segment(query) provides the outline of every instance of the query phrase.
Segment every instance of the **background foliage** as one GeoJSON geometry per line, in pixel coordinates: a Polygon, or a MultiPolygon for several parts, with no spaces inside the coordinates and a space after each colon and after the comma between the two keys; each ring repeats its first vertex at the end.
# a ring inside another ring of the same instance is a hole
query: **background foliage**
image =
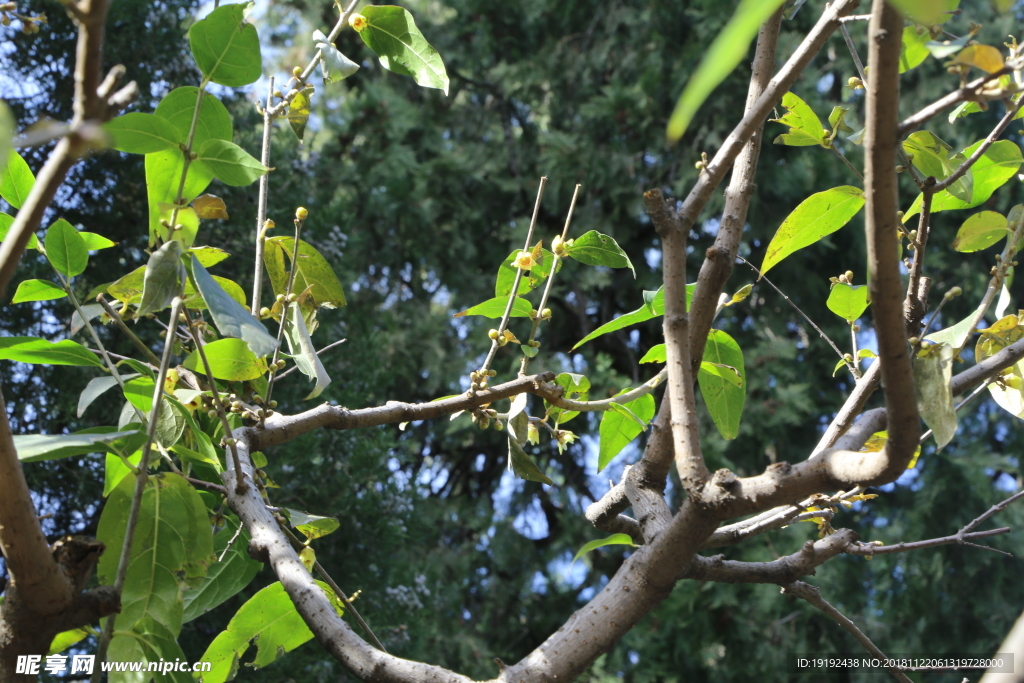
{"type": "MultiPolygon", "coordinates": [[[[694,161],[716,148],[738,117],[749,75],[745,64],[714,92],[676,148],[664,144],[664,124],[687,77],[733,7],[699,0],[679,3],[449,0],[405,3],[444,58],[452,81],[449,97],[383,70],[351,31],[343,33],[337,47],[364,66],[355,78],[318,91],[303,147],[283,124],[275,133],[270,216],[286,226],[296,204],[311,209],[304,236],[327,255],[346,288],[348,307],[321,316],[321,339],[349,339],[323,359],[335,382],[321,398],[354,408],[392,400],[423,401],[455,392],[486,350],[488,321],[450,316],[489,297],[496,265],[523,240],[539,175],[550,177],[539,224],[545,241],[560,229],[574,184],[584,184],[572,234],[594,229],[616,237],[638,272],[569,265],[555,285],[553,317],[534,367],[588,372],[597,399],[647,377],[635,361],[662,338],[658,319],[596,340],[571,355],[567,349],[599,325],[642,304],[641,292],[661,283],[659,242],[639,203],[642,190],[657,186],[681,198],[695,179],[694,161]]],[[[576,549],[599,535],[580,515],[635,453],[628,452],[598,477],[595,424],[560,457],[544,443],[536,458],[556,480],[554,488],[514,479],[505,470],[505,439],[461,420],[352,432],[316,432],[268,454],[278,504],[339,517],[344,529],[317,543],[318,559],[349,593],[362,589],[358,606],[390,651],[479,677],[496,675],[494,656],[512,662],[533,648],[600,587],[622,559],[621,547],[596,551],[570,567],[576,549]]],[[[824,616],[768,587],[685,583],[592,669],[592,680],[785,679],[785,652],[859,652],[859,647],[824,616]]],[[[991,652],[1024,604],[1019,560],[952,545],[905,556],[835,559],[811,581],[889,652],[991,652]]],[[[749,475],[771,461],[805,458],[852,383],[846,372],[832,378],[835,355],[775,292],[760,284],[748,300],[725,311],[717,323],[743,346],[750,385],[740,436],[726,443],[703,415],[707,464],[749,475]]],[[[865,540],[912,540],[950,534],[1020,483],[1018,425],[986,397],[941,454],[928,444],[917,467],[877,499],[841,515],[832,524],[855,528],[865,540]]],[[[60,215],[119,241],[124,248],[99,252],[86,278],[103,272],[102,258],[121,273],[145,262],[147,211],[140,159],[110,151],[79,165],[59,197],[60,215]]],[[[197,9],[190,1],[113,4],[107,62],[124,63],[144,94],[135,111],[148,111],[172,87],[194,83],[184,35],[197,9]]],[[[809,194],[857,180],[825,150],[765,145],[741,255],[757,264],[782,219],[809,194]]],[[[34,37],[4,29],[12,108],[20,122],[69,118],[72,25],[54,9],[49,27],[34,37]]],[[[843,347],[848,326],[824,307],[831,277],[850,269],[864,283],[862,225],[858,220],[772,271],[771,279],[843,347]]],[[[101,501],[97,459],[72,459],[26,468],[53,535],[94,532],[101,501]]],[[[7,383],[14,430],[54,432],[79,426],[74,404],[87,376],[72,369],[37,366],[7,383]]],[[[256,8],[267,66],[282,74],[311,56],[311,32],[335,21],[332,3],[297,1],[256,8]]],[[[968,294],[943,309],[949,323],[965,316],[987,281],[984,255],[951,255],[948,246],[968,211],[937,214],[927,265],[935,293],[960,284],[968,294]]],[[[856,72],[838,35],[793,88],[821,116],[846,101],[858,116],[861,97],[843,85],[856,72]]],[[[257,187],[220,187],[232,217],[215,227],[217,243],[235,256],[226,264],[247,290],[257,187]]],[[[345,673],[315,645],[305,645],[276,666],[240,674],[243,680],[335,680],[345,673]]],[[[64,335],[69,304],[5,305],[0,323],[6,333],[64,335]]],[[[266,569],[246,592],[185,627],[181,640],[186,655],[195,660],[248,596],[273,579],[266,569]]],[[[800,523],[725,552],[728,557],[763,561],[793,551],[817,529],[800,523]]],[[[903,76],[906,113],[957,85],[936,60],[903,76]]],[[[948,30],[964,35],[969,19],[984,24],[979,39],[997,45],[1011,29],[980,2],[967,2],[948,30]]],[[[985,135],[1003,111],[997,107],[935,130],[957,149],[985,135]]],[[[228,101],[243,148],[256,153],[259,118],[245,96],[228,101]]],[[[694,270],[717,230],[719,197],[690,241],[694,270]]],[[[784,25],[779,54],[785,56],[816,17],[813,2],[784,25]]],[[[274,395],[287,411],[301,410],[305,381],[293,378],[274,395]]],[[[1021,199],[1014,183],[983,207],[1005,212],[1021,199]]],[[[734,291],[757,277],[739,264],[725,291],[734,291]]],[[[116,419],[117,406],[96,404],[85,419],[116,419]]],[[[44,264],[25,258],[19,276],[45,277],[44,264]]],[[[1019,530],[993,545],[1020,551],[1019,530]]],[[[124,339],[107,330],[113,352],[128,352],[124,339]]],[[[1023,522],[1019,508],[999,517],[1004,525],[1023,522]]],[[[768,123],[767,140],[785,127],[768,123]]],[[[863,25],[851,26],[863,48],[863,25]]],[[[496,369],[513,370],[507,354],[496,369]]],[[[80,283],[82,296],[100,281],[80,283]]],[[[249,96],[265,98],[265,82],[249,96]]],[[[845,145],[856,164],[861,152],[845,145]]]]}

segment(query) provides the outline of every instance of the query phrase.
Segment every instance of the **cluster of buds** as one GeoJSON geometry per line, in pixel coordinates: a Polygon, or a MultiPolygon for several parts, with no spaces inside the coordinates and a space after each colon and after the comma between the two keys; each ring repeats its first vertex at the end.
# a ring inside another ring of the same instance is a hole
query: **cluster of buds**
{"type": "Polygon", "coordinates": [[[523,343],[509,330],[505,330],[500,332],[496,329],[490,329],[487,336],[493,341],[497,342],[498,346],[502,347],[506,345],[510,342],[519,344],[523,343]]]}
{"type": "Polygon", "coordinates": [[[485,372],[483,371],[474,371],[470,373],[471,387],[475,390],[482,390],[488,388],[488,379],[497,375],[496,371],[492,369],[485,372]]]}
{"type": "Polygon", "coordinates": [[[552,313],[550,308],[544,308],[543,311],[539,312],[535,309],[531,309],[529,316],[531,320],[536,320],[538,317],[542,320],[550,320],[552,313]]]}
{"type": "Polygon", "coordinates": [[[863,80],[858,77],[854,76],[849,78],[847,82],[847,87],[853,90],[864,90],[864,85],[863,80]]]}
{"type": "Polygon", "coordinates": [[[944,299],[948,301],[962,294],[962,288],[958,286],[954,286],[944,294],[944,299]]]}
{"type": "Polygon", "coordinates": [[[837,277],[832,277],[828,279],[834,284],[841,283],[843,284],[852,285],[854,273],[850,269],[841,274],[837,277]]]}
{"type": "Polygon", "coordinates": [[[471,419],[481,430],[485,430],[492,426],[492,420],[496,430],[501,431],[505,428],[501,420],[497,419],[498,413],[496,410],[485,407],[481,407],[471,413],[471,419]]]}

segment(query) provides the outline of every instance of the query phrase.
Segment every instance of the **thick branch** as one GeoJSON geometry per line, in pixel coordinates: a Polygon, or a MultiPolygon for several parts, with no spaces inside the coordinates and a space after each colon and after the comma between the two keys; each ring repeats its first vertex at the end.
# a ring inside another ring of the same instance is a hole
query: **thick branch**
{"type": "Polygon", "coordinates": [[[862,483],[872,485],[893,479],[906,468],[917,447],[920,434],[920,423],[903,316],[902,285],[899,269],[898,244],[898,191],[895,160],[900,141],[897,132],[898,121],[899,59],[903,23],[897,11],[882,0],[874,0],[872,20],[869,24],[870,48],[868,61],[871,66],[867,88],[867,107],[865,140],[866,228],[872,309],[878,341],[882,383],[887,408],[888,436],[883,459],[862,483]]]}
{"type": "MultiPolygon", "coordinates": [[[[734,162],[731,180],[725,192],[725,203],[721,224],[713,246],[708,249],[697,279],[693,306],[690,312],[689,338],[692,371],[696,372],[703,355],[705,343],[715,315],[719,296],[732,271],[746,220],[750,199],[755,188],[754,181],[759,155],[765,118],[763,116],[734,162]]],[[[746,102],[745,113],[755,111],[759,100],[769,83],[774,69],[777,43],[782,17],[782,7],[760,29],[752,67],[752,74],[746,102]]]]}
{"type": "Polygon", "coordinates": [[[858,537],[854,530],[842,529],[818,541],[807,541],[801,549],[795,553],[769,562],[746,562],[726,560],[720,555],[711,557],[695,556],[683,573],[682,578],[730,583],[789,583],[803,576],[813,574],[817,566],[844,552],[858,537]]]}

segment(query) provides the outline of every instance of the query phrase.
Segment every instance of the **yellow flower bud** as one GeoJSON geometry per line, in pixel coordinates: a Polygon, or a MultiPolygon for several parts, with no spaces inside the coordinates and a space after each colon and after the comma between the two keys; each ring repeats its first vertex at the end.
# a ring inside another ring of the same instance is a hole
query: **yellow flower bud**
{"type": "Polygon", "coordinates": [[[520,251],[514,260],[512,265],[523,270],[529,270],[537,264],[531,252],[527,251],[520,251]]]}
{"type": "Polygon", "coordinates": [[[349,25],[358,33],[362,32],[368,25],[367,19],[362,15],[358,13],[353,13],[349,19],[349,25]]]}
{"type": "Polygon", "coordinates": [[[308,210],[304,207],[298,207],[295,212],[295,216],[296,220],[302,221],[306,220],[308,214],[308,210]]]}

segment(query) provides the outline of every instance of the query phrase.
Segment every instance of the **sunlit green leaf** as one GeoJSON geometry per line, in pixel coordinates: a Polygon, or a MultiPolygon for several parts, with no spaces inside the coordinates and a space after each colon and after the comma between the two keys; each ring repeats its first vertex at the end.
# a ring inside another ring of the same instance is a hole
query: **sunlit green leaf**
{"type": "Polygon", "coordinates": [[[213,82],[230,87],[237,87],[247,85],[258,80],[262,72],[262,63],[259,40],[256,28],[244,19],[247,3],[223,5],[215,8],[209,15],[192,25],[189,31],[190,46],[194,58],[203,73],[213,82]]]}
{"type": "Polygon", "coordinates": [[[0,337],[0,360],[10,360],[27,363],[47,365],[62,365],[104,367],[98,356],[76,342],[69,340],[50,342],[41,338],[24,336],[13,336],[9,337],[0,337]]]}
{"type": "Polygon", "coordinates": [[[734,439],[738,435],[740,421],[745,401],[746,388],[744,360],[740,347],[730,335],[720,330],[711,330],[706,344],[703,358],[707,362],[736,369],[742,380],[740,385],[702,369],[698,373],[698,381],[705,404],[720,434],[726,439],[734,439]]]}
{"type": "Polygon", "coordinates": [[[851,324],[855,322],[864,312],[868,305],[868,287],[864,285],[851,285],[843,283],[837,283],[832,288],[826,303],[827,307],[831,311],[851,324]]]}
{"type": "Polygon", "coordinates": [[[600,431],[598,471],[602,470],[635,438],[644,431],[645,426],[653,417],[655,413],[655,402],[652,395],[648,394],[620,406],[642,421],[642,425],[630,416],[616,410],[608,410],[603,413],[600,425],[600,431]]]}
{"type": "Polygon", "coordinates": [[[316,383],[313,389],[303,400],[315,399],[332,381],[315,350],[301,310],[298,303],[294,302],[290,304],[284,332],[289,348],[289,352],[301,372],[316,383]]]}
{"type": "Polygon", "coordinates": [[[569,256],[587,265],[606,266],[616,268],[629,268],[635,276],[635,270],[626,254],[613,238],[592,230],[577,238],[566,249],[569,256]]]}
{"type": "Polygon", "coordinates": [[[313,32],[314,46],[320,51],[321,59],[320,65],[324,83],[330,83],[342,80],[354,74],[361,67],[357,63],[348,58],[335,47],[319,29],[313,32]]]}
{"type": "Polygon", "coordinates": [[[782,134],[775,138],[774,143],[790,146],[803,146],[824,145],[825,136],[823,124],[811,108],[799,97],[790,91],[783,96],[782,105],[787,111],[781,118],[771,120],[784,124],[790,128],[789,132],[782,134]]]}
{"type": "MultiPolygon", "coordinates": [[[[0,243],[5,239],[10,228],[14,221],[14,218],[8,214],[0,212],[0,243]]],[[[26,245],[29,248],[39,250],[39,245],[38,240],[35,234],[30,234],[29,239],[26,245]]]]}
{"type": "Polygon", "coordinates": [[[335,517],[314,515],[298,510],[284,508],[283,510],[291,525],[305,536],[308,542],[332,533],[340,527],[340,523],[335,517]]]}
{"type": "Polygon", "coordinates": [[[6,167],[0,169],[0,196],[16,209],[20,209],[36,181],[34,175],[22,156],[16,150],[11,150],[8,155],[6,167]]]}
{"type": "Polygon", "coordinates": [[[64,289],[47,280],[31,279],[20,283],[12,299],[11,303],[17,303],[37,301],[55,300],[68,296],[64,289]]]}
{"type": "Polygon", "coordinates": [[[263,565],[250,557],[248,553],[249,535],[243,528],[236,538],[239,522],[234,516],[227,516],[225,520],[225,527],[214,536],[214,553],[217,558],[223,558],[211,565],[201,584],[184,594],[183,624],[189,622],[231,598],[249,584],[263,565]]]}
{"type": "Polygon", "coordinates": [[[193,255],[192,260],[192,274],[195,284],[207,305],[218,329],[224,337],[238,337],[245,342],[253,354],[258,357],[269,356],[278,346],[278,340],[269,333],[264,325],[254,317],[224,290],[209,274],[193,255]]]}
{"type": "Polygon", "coordinates": [[[168,120],[155,114],[133,112],[114,118],[102,126],[113,139],[113,148],[126,153],[145,154],[176,148],[185,142],[185,136],[168,120]]]}
{"type": "Polygon", "coordinates": [[[906,18],[912,22],[926,26],[938,25],[946,22],[954,16],[950,12],[958,8],[960,0],[892,0],[892,5],[906,18]]]}
{"type": "Polygon", "coordinates": [[[786,257],[805,247],[838,230],[851,220],[862,208],[865,201],[863,191],[853,186],[842,186],[812,195],[801,203],[784,221],[772,239],[768,247],[760,270],[762,276],[786,257]]]}
{"type": "Polygon", "coordinates": [[[972,252],[982,250],[995,245],[1011,233],[1007,223],[1007,218],[995,211],[982,211],[971,216],[962,224],[957,233],[952,245],[955,250],[961,252],[972,252]]]}
{"type": "Polygon", "coordinates": [[[253,157],[236,144],[224,140],[212,139],[205,142],[199,149],[198,160],[211,170],[216,178],[231,186],[245,186],[250,184],[270,170],[257,159],[253,157]]]}
{"type": "Polygon", "coordinates": [[[413,77],[418,84],[424,87],[441,89],[447,96],[449,81],[443,61],[438,53],[426,40],[417,27],[411,14],[402,7],[369,5],[360,9],[367,25],[359,32],[359,36],[367,46],[376,53],[382,66],[392,72],[413,77]]]}
{"type": "Polygon", "coordinates": [[[109,443],[118,439],[136,434],[136,430],[120,431],[111,431],[111,428],[104,428],[105,432],[97,432],[90,430],[90,433],[47,435],[17,435],[13,437],[19,460],[23,462],[39,462],[106,451],[102,444],[109,443]]]}
{"type": "MultiPolygon", "coordinates": [[[[663,287],[654,292],[644,291],[645,305],[635,311],[623,315],[599,327],[574,345],[573,350],[595,338],[653,318],[664,314],[664,292],[663,287]]],[[[696,284],[689,284],[686,288],[687,306],[688,310],[691,303],[696,284]]]]}
{"type": "Polygon", "coordinates": [[[76,229],[64,219],[57,219],[47,231],[44,243],[47,257],[53,267],[66,277],[74,277],[84,272],[88,264],[89,255],[84,240],[76,229]]]}
{"type": "MultiPolygon", "coordinates": [[[[481,303],[453,315],[453,317],[474,316],[478,315],[493,319],[501,318],[504,314],[508,301],[508,296],[503,297],[497,297],[481,303]]],[[[517,297],[514,302],[510,317],[517,317],[521,318],[528,317],[532,308],[530,302],[525,299],[517,297]]]]}
{"type": "MultiPolygon", "coordinates": [[[[1016,175],[1024,158],[1019,147],[1011,140],[999,140],[994,143],[971,168],[974,184],[971,202],[964,202],[945,191],[935,194],[932,205],[932,213],[946,210],[972,208],[981,204],[988,200],[994,191],[1016,175]]],[[[922,201],[920,194],[904,215],[904,223],[912,216],[920,212],[922,201]]],[[[983,141],[978,141],[961,152],[968,159],[983,141]]]]}
{"type": "Polygon", "coordinates": [[[585,544],[576,554],[573,559],[573,563],[587,553],[592,551],[598,548],[610,545],[625,545],[633,547],[637,547],[629,535],[622,533],[617,533],[605,538],[592,541],[585,544]]]}
{"type": "MultiPolygon", "coordinates": [[[[333,269],[324,257],[311,244],[300,240],[299,257],[296,263],[298,268],[292,292],[298,294],[308,290],[316,305],[331,308],[346,305],[344,290],[333,269]]],[[[276,260],[279,271],[284,272],[284,256],[290,261],[293,252],[294,238],[282,236],[271,238],[266,241],[265,261],[270,269],[272,259],[276,260]]],[[[272,276],[271,279],[275,294],[283,294],[286,283],[278,280],[272,276]]]]}
{"type": "Polygon", "coordinates": [[[899,72],[903,73],[920,65],[929,55],[927,44],[931,35],[926,29],[918,25],[912,24],[904,28],[902,35],[899,72]]]}
{"type": "Polygon", "coordinates": [[[146,266],[141,303],[137,312],[138,317],[159,312],[171,305],[174,298],[182,295],[185,276],[185,270],[180,258],[182,253],[181,245],[176,241],[169,241],[152,254],[146,266]]]}
{"type": "MultiPolygon", "coordinates": [[[[214,377],[218,379],[236,381],[253,380],[266,373],[268,369],[266,360],[255,356],[243,340],[234,338],[226,338],[203,345],[214,377]]],[[[205,375],[206,371],[197,351],[193,351],[185,360],[183,364],[186,368],[205,375]]]]}

